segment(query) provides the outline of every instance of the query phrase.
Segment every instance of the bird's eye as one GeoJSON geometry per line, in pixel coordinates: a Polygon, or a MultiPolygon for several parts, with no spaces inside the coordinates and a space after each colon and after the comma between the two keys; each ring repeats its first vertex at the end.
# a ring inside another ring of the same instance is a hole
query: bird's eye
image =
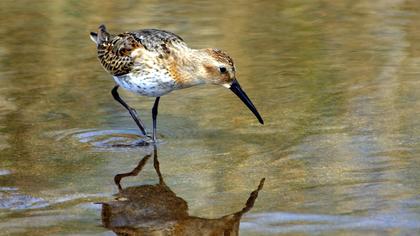
{"type": "Polygon", "coordinates": [[[219,67],[219,69],[221,73],[224,73],[228,70],[224,67],[219,67]]]}

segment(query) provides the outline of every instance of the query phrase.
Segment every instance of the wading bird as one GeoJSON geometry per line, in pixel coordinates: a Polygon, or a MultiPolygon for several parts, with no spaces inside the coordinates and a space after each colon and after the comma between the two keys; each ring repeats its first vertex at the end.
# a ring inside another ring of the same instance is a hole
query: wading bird
{"type": "Polygon", "coordinates": [[[156,97],[152,110],[153,128],[152,141],[156,142],[156,120],[160,97],[174,90],[180,89],[202,84],[212,84],[221,85],[228,88],[238,96],[254,114],[262,125],[264,121],[253,104],[241,87],[235,77],[235,67],[232,58],[221,50],[212,48],[200,49],[190,49],[182,38],[170,32],[154,29],[146,29],[118,34],[109,34],[104,25],[100,25],[97,33],[91,31],[90,36],[96,45],[98,58],[102,65],[114,78],[116,85],[112,90],[112,95],[120,104],[126,108],[143,134],[147,136],[145,127],[135,110],[128,105],[119,95],[117,90],[120,86],[129,91],[144,96],[156,97]]]}

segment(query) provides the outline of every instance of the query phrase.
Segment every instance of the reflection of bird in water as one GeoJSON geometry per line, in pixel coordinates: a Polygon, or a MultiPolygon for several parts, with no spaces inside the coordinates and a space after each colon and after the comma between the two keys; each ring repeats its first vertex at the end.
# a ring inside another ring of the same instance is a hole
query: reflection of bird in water
{"type": "Polygon", "coordinates": [[[170,32],[153,29],[148,29],[131,32],[127,32],[116,35],[108,33],[104,25],[100,25],[97,33],[91,32],[90,36],[96,45],[98,58],[105,69],[111,74],[117,84],[112,91],[113,98],[127,109],[144,136],[146,134],[145,127],[134,109],[127,105],[117,92],[119,86],[138,95],[157,97],[152,110],[153,126],[153,141],[156,142],[156,121],[160,97],[172,91],[202,84],[210,84],[221,85],[228,88],[238,96],[254,114],[262,125],[264,121],[249,98],[243,90],[236,79],[236,73],[233,61],[226,53],[218,49],[207,48],[198,50],[189,48],[185,42],[178,36],[170,32]]]}
{"type": "Polygon", "coordinates": [[[154,152],[154,166],[159,178],[159,183],[155,185],[146,185],[130,187],[123,189],[119,181],[128,176],[137,176],[151,155],[145,156],[134,170],[128,173],[115,175],[115,182],[118,186],[119,192],[116,196],[116,200],[108,202],[102,203],[102,222],[105,227],[112,230],[118,235],[238,235],[240,220],[243,214],[249,211],[253,206],[259,191],[263,188],[264,179],[261,180],[257,189],[251,193],[244,208],[238,212],[215,219],[207,219],[188,215],[188,206],[186,201],[175,194],[165,183],[160,172],[157,156],[156,146],[154,152]]]}

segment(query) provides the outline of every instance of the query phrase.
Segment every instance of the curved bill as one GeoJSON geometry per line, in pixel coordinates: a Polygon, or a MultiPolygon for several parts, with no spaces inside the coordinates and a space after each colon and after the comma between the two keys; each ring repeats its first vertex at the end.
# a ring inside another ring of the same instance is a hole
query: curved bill
{"type": "Polygon", "coordinates": [[[264,122],[262,118],[253,104],[249,98],[246,94],[242,89],[236,79],[234,79],[230,87],[230,90],[238,96],[253,113],[262,125],[264,122]]]}

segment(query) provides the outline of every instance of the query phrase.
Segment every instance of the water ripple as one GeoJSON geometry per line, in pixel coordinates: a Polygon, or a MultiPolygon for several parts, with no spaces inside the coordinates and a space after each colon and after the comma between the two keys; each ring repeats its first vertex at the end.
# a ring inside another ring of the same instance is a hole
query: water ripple
{"type": "Polygon", "coordinates": [[[94,199],[101,200],[107,197],[105,194],[77,194],[65,195],[58,198],[48,200],[24,194],[17,191],[17,188],[10,188],[2,187],[0,190],[0,209],[11,210],[13,211],[18,210],[28,210],[44,208],[57,206],[65,204],[69,204],[73,203],[78,204],[83,202],[87,202],[91,203],[94,199]]]}
{"type": "Polygon", "coordinates": [[[253,232],[263,232],[269,234],[271,234],[305,232],[324,232],[342,230],[388,230],[394,228],[403,228],[413,230],[419,230],[420,226],[416,220],[416,214],[407,212],[400,212],[397,214],[393,213],[392,215],[382,214],[359,217],[357,216],[332,215],[312,214],[304,214],[280,212],[272,212],[268,213],[251,214],[246,217],[245,222],[241,223],[241,230],[253,232]]]}
{"type": "Polygon", "coordinates": [[[23,194],[16,192],[15,193],[15,189],[2,189],[3,191],[0,192],[0,209],[18,210],[40,208],[48,206],[48,202],[40,198],[38,198],[23,194]]]}
{"type": "Polygon", "coordinates": [[[69,129],[56,132],[49,133],[48,135],[58,141],[62,141],[68,139],[76,140],[77,142],[85,144],[98,148],[130,147],[147,146],[149,138],[145,138],[145,137],[139,134],[137,130],[118,130],[120,129],[112,130],[86,129],[69,129]]]}

